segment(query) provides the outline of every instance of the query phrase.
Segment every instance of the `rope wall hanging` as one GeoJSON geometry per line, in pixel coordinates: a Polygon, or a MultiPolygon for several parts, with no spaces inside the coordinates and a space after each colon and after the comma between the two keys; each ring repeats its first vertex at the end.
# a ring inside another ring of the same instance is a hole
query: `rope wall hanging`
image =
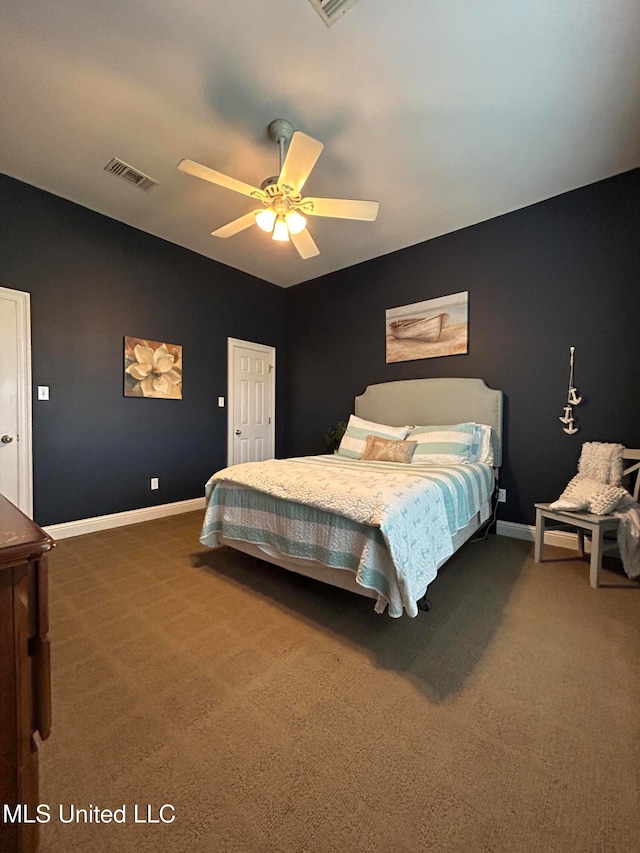
{"type": "Polygon", "coordinates": [[[579,431],[579,426],[576,427],[573,407],[579,405],[582,401],[582,397],[578,395],[578,391],[574,385],[574,360],[575,346],[570,347],[570,365],[568,389],[567,403],[564,408],[564,414],[558,418],[565,425],[563,429],[566,434],[573,435],[579,431]]]}

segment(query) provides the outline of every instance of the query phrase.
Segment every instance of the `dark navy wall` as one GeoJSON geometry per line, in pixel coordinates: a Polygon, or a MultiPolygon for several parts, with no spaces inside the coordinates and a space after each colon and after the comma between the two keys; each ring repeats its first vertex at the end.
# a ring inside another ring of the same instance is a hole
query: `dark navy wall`
{"type": "MultiPolygon", "coordinates": [[[[283,410],[284,290],[0,174],[0,285],[31,293],[33,386],[50,385],[50,402],[33,401],[34,457],[34,516],[39,524],[51,524],[202,496],[207,477],[226,464],[226,408],[217,408],[217,396],[227,394],[227,336],[276,346],[278,410],[283,410]],[[127,335],[183,345],[184,369],[182,401],[123,397],[123,337],[127,335]],[[151,492],[148,480],[157,475],[161,489],[151,492]]],[[[278,419],[277,449],[283,447],[283,418],[278,419]]]]}
{"type": "Polygon", "coordinates": [[[426,376],[477,376],[506,393],[506,441],[502,483],[508,491],[508,503],[499,511],[502,519],[531,524],[533,501],[555,498],[574,471],[582,440],[602,440],[640,447],[640,406],[638,381],[640,170],[635,170],[504,216],[286,290],[271,285],[4,176],[0,176],[0,286],[31,292],[33,383],[51,386],[51,401],[34,403],[35,519],[45,525],[201,496],[205,479],[226,462],[226,409],[217,408],[217,395],[225,395],[228,335],[278,347],[277,453],[291,455],[322,452],[323,429],[352,412],[354,399],[369,383],[426,376]],[[385,309],[459,291],[469,290],[470,341],[467,355],[385,365],[385,309]],[[129,334],[184,346],[184,399],[177,401],[124,398],[122,391],[123,336],[129,334]],[[575,437],[565,436],[557,419],[565,400],[570,345],[576,346],[576,384],[586,400],[576,411],[582,429],[575,437]],[[151,476],[160,477],[160,490],[148,490],[151,476]]]}
{"type": "Polygon", "coordinates": [[[515,212],[312,281],[287,290],[287,451],[290,456],[323,452],[321,437],[325,428],[350,414],[354,399],[368,384],[418,377],[479,377],[505,393],[506,415],[505,462],[501,477],[508,499],[498,515],[504,520],[532,524],[534,501],[555,499],[574,473],[582,441],[610,441],[640,448],[640,382],[638,377],[640,314],[640,170],[632,171],[515,212]],[[467,290],[469,294],[469,354],[391,364],[385,364],[385,309],[467,290]],[[576,346],[575,381],[585,400],[575,411],[582,431],[569,438],[558,420],[567,396],[569,346],[576,346]]]}

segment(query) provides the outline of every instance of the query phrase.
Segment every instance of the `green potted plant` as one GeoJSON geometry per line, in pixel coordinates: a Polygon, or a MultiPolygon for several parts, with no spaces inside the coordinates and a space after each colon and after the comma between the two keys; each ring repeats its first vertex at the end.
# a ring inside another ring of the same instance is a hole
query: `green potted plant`
{"type": "Polygon", "coordinates": [[[343,421],[339,421],[337,424],[327,429],[324,435],[324,441],[327,448],[330,452],[337,452],[341,441],[347,427],[347,422],[343,421]]]}

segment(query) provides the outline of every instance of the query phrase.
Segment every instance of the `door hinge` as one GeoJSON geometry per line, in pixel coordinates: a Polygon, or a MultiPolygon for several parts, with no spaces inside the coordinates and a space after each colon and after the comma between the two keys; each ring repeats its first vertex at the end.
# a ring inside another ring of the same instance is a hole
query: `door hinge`
{"type": "Polygon", "coordinates": [[[270,426],[271,422],[271,418],[269,415],[268,419],[268,423],[270,426]]]}
{"type": "Polygon", "coordinates": [[[269,366],[269,371],[270,373],[273,369],[273,365],[271,363],[269,366]]]}

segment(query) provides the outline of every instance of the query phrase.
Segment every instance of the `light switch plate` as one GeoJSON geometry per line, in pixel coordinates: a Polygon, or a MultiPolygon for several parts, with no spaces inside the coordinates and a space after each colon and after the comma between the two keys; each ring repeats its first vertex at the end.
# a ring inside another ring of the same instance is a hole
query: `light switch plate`
{"type": "Polygon", "coordinates": [[[37,386],[37,390],[38,400],[49,400],[49,386],[37,386]]]}
{"type": "Polygon", "coordinates": [[[218,406],[220,407],[224,407],[225,405],[225,399],[223,396],[219,396],[218,399],[218,406]]]}

